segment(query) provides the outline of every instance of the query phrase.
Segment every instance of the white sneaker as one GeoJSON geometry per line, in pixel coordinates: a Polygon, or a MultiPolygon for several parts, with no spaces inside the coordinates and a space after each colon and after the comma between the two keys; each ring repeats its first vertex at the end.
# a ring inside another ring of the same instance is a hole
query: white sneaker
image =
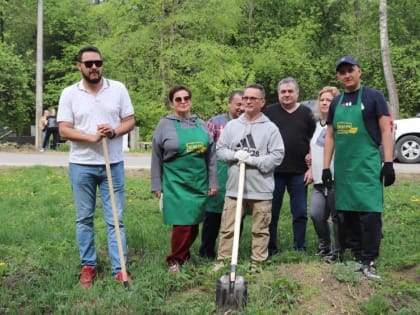
{"type": "Polygon", "coordinates": [[[180,272],[180,268],[178,263],[173,263],[175,264],[170,265],[168,268],[170,272],[174,275],[176,275],[180,272]]]}
{"type": "Polygon", "coordinates": [[[40,152],[43,152],[46,151],[42,148],[41,150],[40,148],[40,152]]]}

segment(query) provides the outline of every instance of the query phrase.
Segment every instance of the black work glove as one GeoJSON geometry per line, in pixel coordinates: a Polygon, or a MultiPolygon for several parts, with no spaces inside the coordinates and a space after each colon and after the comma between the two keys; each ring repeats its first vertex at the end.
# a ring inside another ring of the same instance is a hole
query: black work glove
{"type": "Polygon", "coordinates": [[[323,184],[327,189],[331,189],[332,187],[333,180],[332,179],[332,174],[329,168],[325,168],[327,169],[323,169],[322,174],[322,180],[323,184]]]}
{"type": "Polygon", "coordinates": [[[393,162],[384,162],[384,163],[381,170],[380,177],[380,181],[383,182],[383,183],[385,187],[388,186],[392,185],[395,181],[395,172],[393,166],[393,162]]]}

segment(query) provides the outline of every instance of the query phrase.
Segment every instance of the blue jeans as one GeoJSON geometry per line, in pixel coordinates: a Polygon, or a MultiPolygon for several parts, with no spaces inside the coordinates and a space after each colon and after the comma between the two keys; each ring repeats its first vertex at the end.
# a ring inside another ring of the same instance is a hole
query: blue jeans
{"type": "MultiPolygon", "coordinates": [[[[69,173],[76,211],[76,236],[80,254],[81,265],[96,267],[96,252],[94,242],[94,217],[96,205],[96,198],[97,188],[99,187],[101,201],[107,230],[108,246],[112,270],[114,276],[121,271],[120,261],[112,208],[105,165],[85,165],[69,163],[69,173]]],[[[125,232],[122,217],[125,200],[125,194],[124,163],[120,162],[111,165],[112,180],[114,189],[115,200],[125,263],[127,259],[125,232]]]]}
{"type": "Polygon", "coordinates": [[[289,194],[290,200],[290,204],[293,220],[294,249],[299,250],[305,250],[306,246],[305,242],[307,219],[307,187],[304,182],[304,174],[300,175],[288,174],[275,174],[274,178],[275,180],[275,189],[273,193],[272,208],[272,216],[269,228],[270,234],[270,239],[268,247],[270,256],[278,252],[277,241],[277,235],[278,223],[284,195],[286,188],[289,194]]]}

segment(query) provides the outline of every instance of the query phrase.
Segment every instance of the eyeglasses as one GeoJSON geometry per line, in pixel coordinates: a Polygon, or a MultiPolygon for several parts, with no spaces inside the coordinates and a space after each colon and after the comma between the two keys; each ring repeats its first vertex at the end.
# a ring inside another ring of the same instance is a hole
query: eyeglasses
{"type": "Polygon", "coordinates": [[[261,97],[250,97],[244,96],[243,98],[242,96],[242,101],[247,102],[247,101],[254,102],[259,99],[264,99],[261,97]]]}
{"type": "Polygon", "coordinates": [[[190,100],[191,98],[190,96],[187,96],[183,97],[176,97],[175,96],[174,101],[179,103],[180,102],[184,102],[182,101],[186,102],[190,100]]]}
{"type": "Polygon", "coordinates": [[[90,60],[92,61],[87,61],[79,62],[83,64],[88,68],[90,68],[94,65],[99,68],[100,66],[101,68],[103,64],[103,60],[90,60]]]}

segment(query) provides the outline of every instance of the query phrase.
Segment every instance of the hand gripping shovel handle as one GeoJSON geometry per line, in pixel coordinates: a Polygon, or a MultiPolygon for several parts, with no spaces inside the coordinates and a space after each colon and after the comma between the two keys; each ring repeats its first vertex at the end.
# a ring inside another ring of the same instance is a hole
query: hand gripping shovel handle
{"type": "Polygon", "coordinates": [[[239,247],[240,229],[242,213],[242,208],[245,174],[245,162],[239,162],[239,173],[238,190],[235,216],[232,255],[230,273],[221,277],[216,283],[216,307],[218,311],[222,311],[226,314],[230,314],[232,310],[236,310],[241,311],[245,306],[247,302],[247,288],[245,278],[236,275],[236,271],[239,247]]]}
{"type": "Polygon", "coordinates": [[[111,170],[109,158],[108,147],[106,138],[102,138],[103,151],[106,168],[106,172],[108,181],[109,190],[111,203],[113,216],[118,249],[120,263],[124,287],[128,288],[128,282],[127,273],[126,269],[124,256],[120,230],[118,216],[116,206],[114,190],[111,170]]]}
{"type": "Polygon", "coordinates": [[[241,219],[242,215],[242,206],[244,186],[245,176],[245,162],[241,161],[239,163],[239,178],[238,189],[236,209],[235,215],[234,234],[232,252],[231,270],[230,275],[230,282],[234,284],[236,277],[236,268],[238,257],[239,244],[240,232],[241,219]]]}

